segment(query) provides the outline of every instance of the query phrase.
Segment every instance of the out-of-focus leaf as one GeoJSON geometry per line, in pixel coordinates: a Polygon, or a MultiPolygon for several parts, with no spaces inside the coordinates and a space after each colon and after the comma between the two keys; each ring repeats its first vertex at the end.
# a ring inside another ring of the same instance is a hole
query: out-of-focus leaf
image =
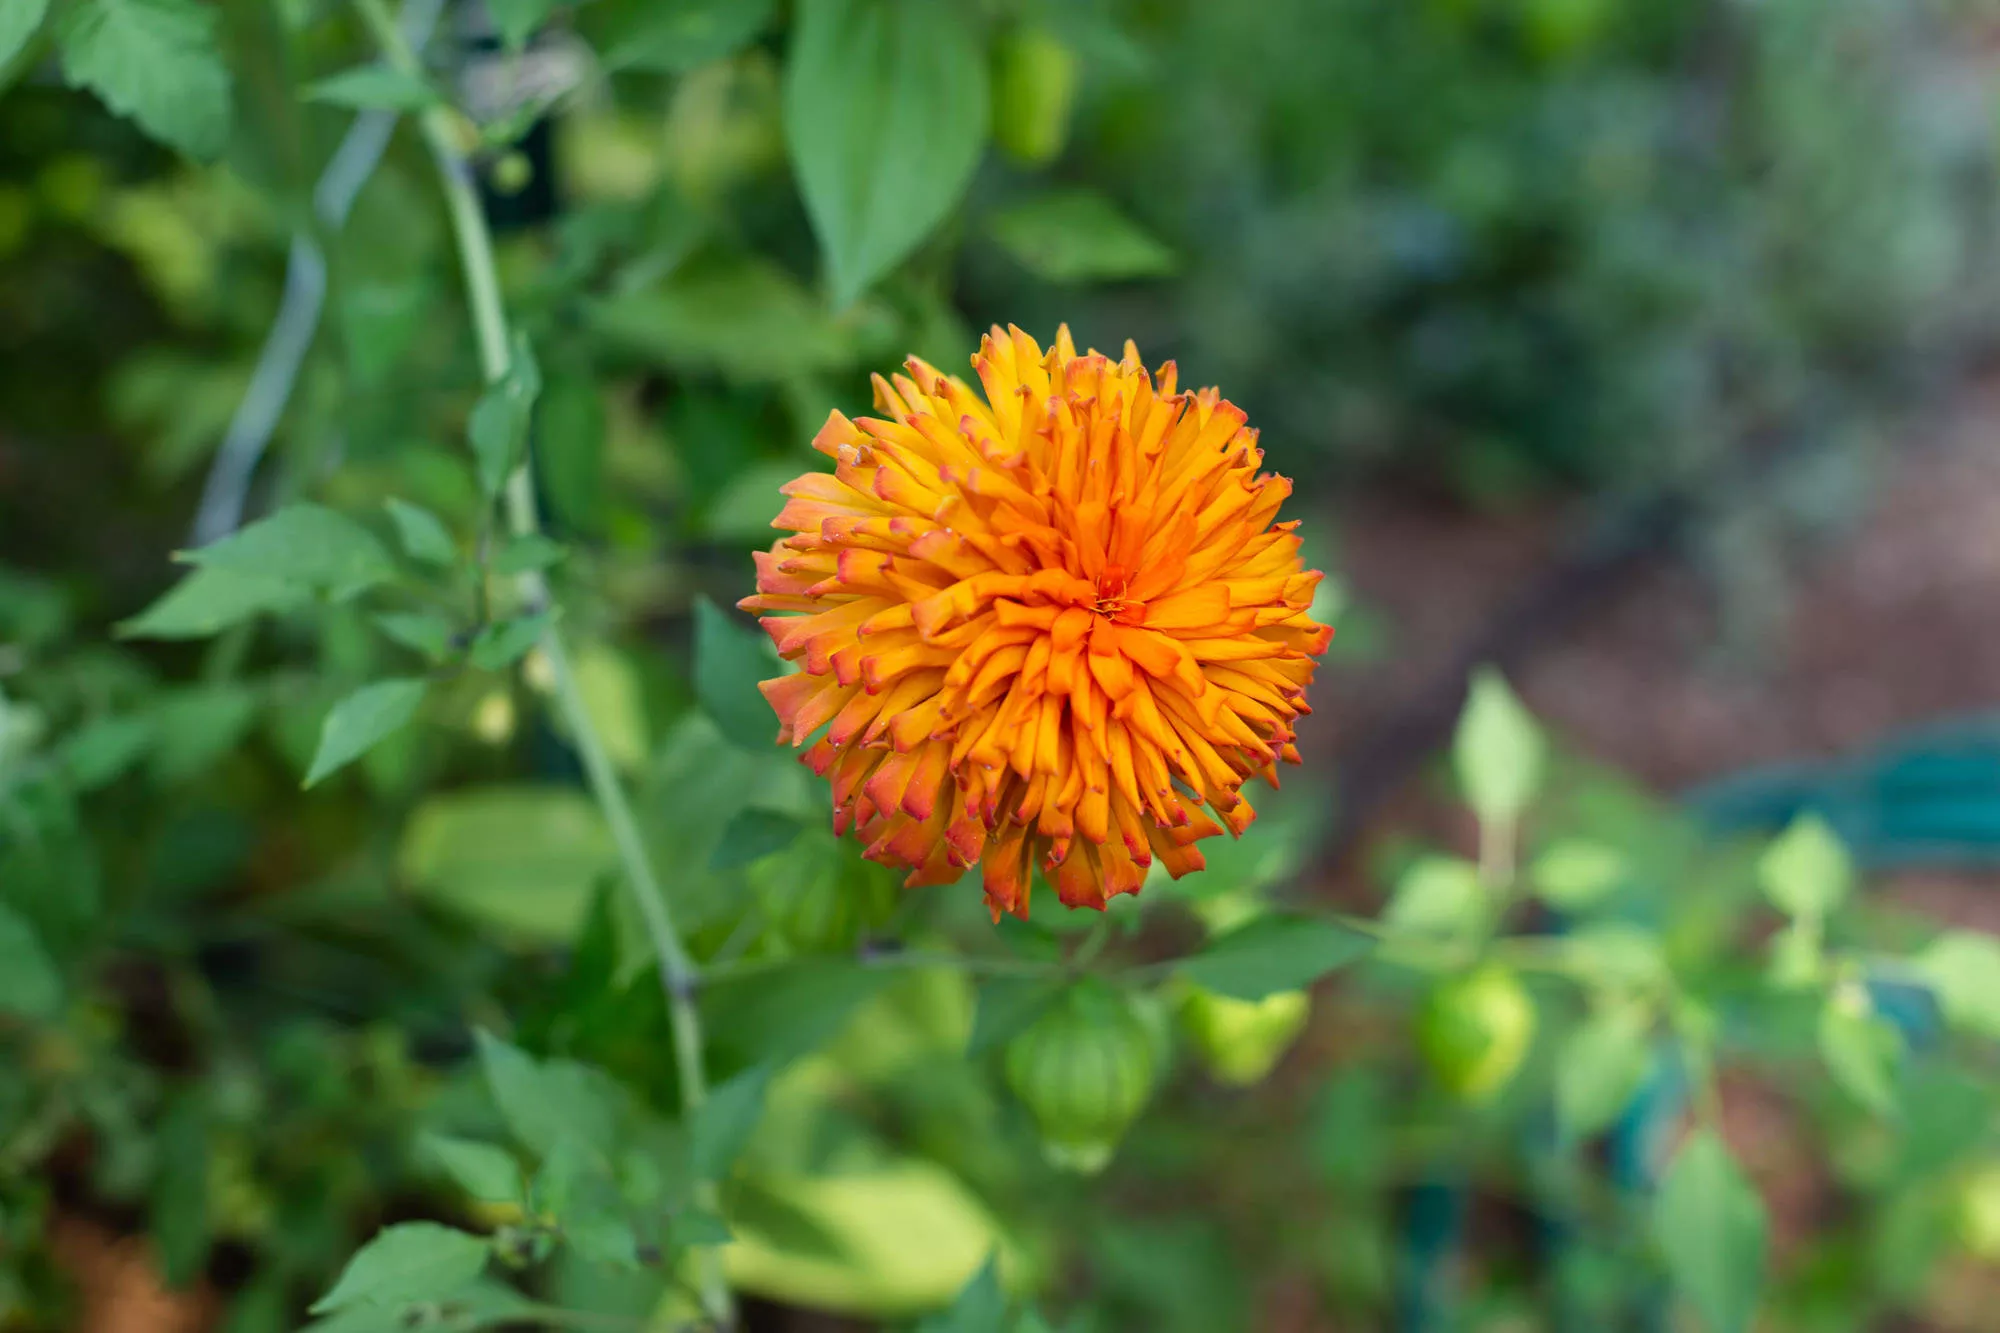
{"type": "Polygon", "coordinates": [[[129,638],[174,639],[206,638],[265,612],[288,612],[307,603],[311,591],[291,581],[252,572],[206,567],[195,569],[139,615],[118,624],[118,635],[129,638]]]}
{"type": "Polygon", "coordinates": [[[1676,1287],[1699,1313],[1711,1333],[1741,1333],[1749,1327],[1764,1276],[1767,1225],[1763,1203],[1720,1140],[1709,1130],[1701,1128],[1688,1137],[1666,1172],[1653,1210],[1656,1235],[1676,1287]]]}
{"type": "Polygon", "coordinates": [[[519,1165],[511,1153],[493,1144],[431,1133],[422,1140],[422,1148],[471,1198],[491,1202],[519,1202],[524,1196],[524,1185],[519,1165]]]}
{"type": "Polygon", "coordinates": [[[613,69],[639,69],[683,73],[733,54],[750,43],[769,23],[775,0],[641,0],[626,4],[598,36],[603,45],[605,65],[613,69]]]}
{"type": "Polygon", "coordinates": [[[71,784],[79,791],[91,791],[108,784],[124,774],[144,755],[154,736],[154,721],[148,717],[126,716],[95,719],[65,739],[59,750],[59,760],[71,784]]]}
{"type": "Polygon", "coordinates": [[[704,597],[695,602],[695,683],[698,700],[725,737],[744,748],[768,751],[776,744],[777,721],[757,682],[780,675],[782,670],[766,636],[740,624],[704,597]]]}
{"type": "Polygon", "coordinates": [[[1953,930],[1938,937],[1915,960],[1935,992],[1946,1018],[1954,1025],[2000,1039],[2000,939],[1972,930],[1953,930]]]}
{"type": "Polygon", "coordinates": [[[1511,825],[1523,813],[1541,783],[1545,744],[1540,729],[1498,671],[1488,667],[1476,673],[1455,735],[1453,760],[1464,797],[1484,825],[1511,825]]]}
{"type": "Polygon", "coordinates": [[[1822,1058],[1838,1083],[1861,1104],[1878,1115],[1891,1115],[1897,1110],[1893,1071],[1902,1043],[1895,1029],[1873,1013],[1865,987],[1849,982],[1834,988],[1821,1007],[1818,1038],[1822,1058]]]}
{"type": "Polygon", "coordinates": [[[183,687],[165,693],[154,706],[152,772],[159,781],[170,783],[186,780],[207,768],[241,741],[255,717],[259,700],[255,691],[234,682],[183,687]]]}
{"type": "Polygon", "coordinates": [[[395,567],[387,551],[372,533],[338,512],[316,504],[298,502],[215,542],[183,554],[183,558],[200,568],[289,582],[345,599],[395,577],[395,567]]]}
{"type": "Polygon", "coordinates": [[[780,970],[737,980],[722,980],[703,989],[702,1001],[713,1043],[746,1063],[782,1062],[817,1048],[839,1031],[855,1008],[887,982],[887,974],[844,959],[807,957],[780,970]]]}
{"type": "Polygon", "coordinates": [[[0,1012],[30,1019],[52,1018],[61,1006],[63,989],[60,975],[30,923],[4,903],[0,903],[0,1012]]]}
{"type": "Polygon", "coordinates": [[[1077,52],[1052,30],[1040,24],[1028,22],[1013,25],[997,39],[994,50],[993,123],[995,141],[1004,154],[1027,166],[1043,166],[1059,156],[1068,137],[1071,113],[1080,81],[1081,63],[1077,52]]]}
{"type": "Polygon", "coordinates": [[[786,72],[784,116],[788,143],[806,206],[826,256],[833,303],[844,307],[910,253],[944,217],[962,193],[977,163],[989,124],[987,69],[966,10],[922,0],[803,0],[797,11],[786,72]]]}
{"type": "Polygon", "coordinates": [[[652,749],[643,686],[632,663],[626,655],[602,643],[585,643],[574,650],[572,663],[579,693],[587,713],[613,763],[625,770],[639,769],[652,749]]]}
{"type": "Polygon", "coordinates": [[[486,6],[508,49],[517,52],[524,48],[528,40],[546,21],[560,0],[487,0],[486,6]]]}
{"type": "Polygon", "coordinates": [[[1852,880],[1852,865],[1846,850],[1830,826],[1816,813],[1799,816],[1768,848],[1758,863],[1758,875],[1767,895],[1779,909],[1794,917],[1821,919],[1835,910],[1846,897],[1852,880]]]}
{"type": "Polygon", "coordinates": [[[309,789],[412,721],[427,692],[428,683],[420,678],[382,680],[363,687],[336,703],[323,723],[319,745],[303,784],[309,789]]]}
{"type": "Polygon", "coordinates": [[[374,617],[374,623],[390,639],[435,663],[445,661],[451,654],[455,624],[441,613],[433,611],[385,612],[374,617]]]}
{"type": "Polygon", "coordinates": [[[696,1178],[715,1181],[727,1175],[759,1121],[774,1069],[773,1065],[757,1065],[711,1090],[706,1102],[695,1112],[690,1127],[690,1150],[696,1178]]]}
{"type": "Polygon", "coordinates": [[[1477,868],[1460,858],[1427,855],[1410,866],[1398,880],[1384,914],[1384,921],[1402,931],[1447,938],[1471,938],[1483,932],[1489,924],[1490,911],[1477,868]]]}
{"type": "Polygon", "coordinates": [[[568,548],[560,543],[538,533],[532,533],[512,539],[492,561],[492,571],[497,575],[510,576],[530,570],[547,569],[562,561],[568,554],[568,548]]]}
{"type": "Polygon", "coordinates": [[[390,497],[385,504],[394,522],[404,551],[414,559],[435,565],[448,567],[459,559],[459,550],[444,523],[428,509],[397,497],[390,497]]]}
{"type": "Polygon", "coordinates": [[[797,840],[801,830],[801,824],[792,816],[753,808],[741,811],[729,822],[710,860],[711,870],[728,870],[746,865],[783,850],[797,840]]]}
{"type": "Polygon", "coordinates": [[[471,664],[485,671],[501,671],[511,666],[528,652],[541,638],[552,618],[549,612],[538,613],[516,617],[484,626],[474,638],[469,653],[471,664]]]}
{"type": "Polygon", "coordinates": [[[554,943],[572,940],[596,880],[616,863],[613,845],[595,806],[583,793],[566,787],[478,787],[432,797],[417,809],[406,827],[396,860],[402,877],[422,896],[524,939],[554,943]]]}
{"type": "Polygon", "coordinates": [[[1633,1006],[1611,1005],[1594,1012],[1564,1040],[1556,1058],[1555,1097],[1558,1126],[1564,1138],[1573,1142],[1588,1138],[1608,1126],[1630,1102],[1646,1074],[1653,1056],[1646,1037],[1650,1019],[1645,1011],[1633,1006]]]}
{"type": "Polygon", "coordinates": [[[592,325],[612,346],[686,370],[713,371],[742,383],[768,382],[801,373],[845,367],[855,357],[855,343],[847,325],[834,319],[784,271],[760,259],[719,258],[688,264],[656,288],[603,300],[590,309],[592,325]]]}
{"type": "Polygon", "coordinates": [[[478,1276],[485,1266],[489,1250],[485,1239],[432,1222],[408,1222],[385,1228],[349,1261],[333,1288],[310,1307],[313,1314],[325,1314],[358,1304],[395,1308],[450,1292],[478,1276]]]}
{"type": "Polygon", "coordinates": [[[1008,1301],[999,1279],[997,1260],[990,1260],[960,1292],[948,1308],[922,1320],[916,1333],[1008,1333],[1008,1301]]]}
{"type": "Polygon", "coordinates": [[[602,529],[605,501],[605,411],[596,381],[588,374],[550,371],[538,407],[538,430],[533,461],[553,515],[569,531],[593,535],[602,529]]]}
{"type": "Polygon", "coordinates": [[[47,11],[49,0],[9,0],[6,4],[0,6],[0,66],[12,60],[35,35],[47,11]]]}
{"type": "Polygon", "coordinates": [[[185,1091],[174,1099],[160,1123],[158,1165],[149,1197],[149,1222],[168,1285],[185,1289],[204,1268],[210,1247],[209,1189],[210,1140],[207,1109],[199,1095],[185,1091]]]}
{"type": "Polygon", "coordinates": [[[588,1067],[560,1059],[541,1061],[481,1029],[474,1034],[488,1089],[517,1141],[541,1157],[551,1156],[566,1140],[600,1158],[611,1150],[616,1132],[616,1105],[606,1079],[588,1067]]]}
{"type": "Polygon", "coordinates": [[[305,99],[357,109],[420,111],[441,101],[437,92],[421,79],[395,67],[384,64],[369,64],[348,69],[311,84],[304,91],[305,99]]]}
{"type": "Polygon", "coordinates": [[[1174,252],[1119,211],[1107,198],[1092,190],[1075,190],[1049,194],[1017,203],[994,217],[989,227],[996,242],[1029,272],[1054,283],[1071,284],[1166,276],[1179,266],[1174,252]]]}
{"type": "Polygon", "coordinates": [[[214,39],[215,10],[190,0],[82,0],[65,8],[57,29],[63,72],[70,85],[92,89],[114,112],[135,120],[146,133],[193,158],[212,158],[221,152],[228,138],[231,114],[231,76],[214,39]]]}
{"type": "Polygon", "coordinates": [[[1557,909],[1568,912],[1581,911],[1600,901],[1627,878],[1629,871],[1623,855],[1614,847],[1580,838],[1567,838],[1548,846],[1535,860],[1529,872],[1529,881],[1538,897],[1557,909]]]}
{"type": "Polygon", "coordinates": [[[1229,997],[1255,1001],[1280,991],[1299,989],[1364,956],[1374,945],[1369,937],[1329,920],[1275,913],[1257,918],[1213,940],[1177,968],[1178,974],[1195,984],[1229,997]]]}
{"type": "Polygon", "coordinates": [[[1051,1006],[1065,986],[1060,979],[999,977],[986,980],[979,987],[973,1028],[967,1047],[967,1054],[975,1055],[997,1047],[1022,1031],[1051,1006]]]}
{"type": "Polygon", "coordinates": [[[496,498],[523,454],[542,382],[539,367],[532,348],[525,338],[517,336],[507,371],[498,382],[489,385],[475,405],[468,422],[468,435],[483,494],[496,498]]]}

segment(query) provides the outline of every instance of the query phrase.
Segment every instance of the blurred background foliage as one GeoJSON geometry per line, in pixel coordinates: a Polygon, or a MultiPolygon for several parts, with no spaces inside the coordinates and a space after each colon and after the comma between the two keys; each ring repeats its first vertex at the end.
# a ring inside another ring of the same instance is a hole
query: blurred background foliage
{"type": "MultiPolygon", "coordinates": [[[[1274,0],[1249,7],[1184,0],[803,0],[446,4],[426,61],[465,119],[510,306],[540,361],[534,460],[581,681],[700,960],[715,1074],[763,1109],[726,1179],[729,1264],[758,1328],[815,1328],[799,1310],[903,1321],[948,1304],[996,1251],[1009,1284],[1070,1330],[1667,1328],[1675,1290],[1700,1327],[1744,1327],[1767,1231],[1728,1160],[1658,1179],[1685,1105],[1737,1080],[1800,1083],[1838,1201],[1781,1236],[1760,1328],[1979,1327],[1954,1282],[2000,1252],[1990,945],[1852,897],[1801,906],[1759,878],[1756,840],[1723,841],[1614,774],[1560,754],[1526,827],[1516,938],[1488,964],[1477,868],[1394,838],[1374,871],[1416,953],[1386,949],[1306,1003],[1166,962],[1286,900],[1309,903],[1330,785],[1298,782],[1203,875],[1114,911],[1109,945],[1054,917],[994,934],[969,890],[908,896],[824,830],[824,790],[766,742],[763,642],[712,608],[742,595],[776,500],[829,409],[867,410],[867,377],[914,351],[955,372],[992,321],[1175,361],[1249,410],[1274,467],[1303,481],[1298,512],[1387,485],[1498,511],[1554,503],[1589,529],[1664,503],[1691,514],[1725,599],[1765,598],[1784,535],[1852,513],[1879,462],[1883,423],[1989,351],[1996,305],[1994,103],[1983,5],[1926,0],[1274,0]],[[1017,1033],[1038,1010],[1020,971],[1103,946],[1147,980],[1128,996],[1163,1091],[1103,1176],[1078,1179],[1045,1161],[1017,1033]],[[893,208],[851,209],[841,182],[873,171],[893,208]],[[972,964],[883,965],[888,942],[972,964]]],[[[566,1214],[560,1252],[525,1256],[536,1297],[613,1322],[677,1308],[674,1255],[714,1237],[633,1222],[681,1183],[633,1184],[678,1133],[665,1006],[535,658],[452,674],[407,729],[310,794],[299,793],[330,705],[364,683],[448,654],[419,618],[440,601],[457,618],[497,539],[460,438],[480,387],[453,244],[422,143],[399,131],[336,227],[314,195],[359,107],[407,107],[409,92],[325,82],[373,57],[352,11],[329,0],[61,0],[0,67],[0,1285],[0,1326],[98,1328],[128,1238],[152,1236],[139,1279],[184,1291],[160,1318],[248,1333],[292,1327],[376,1227],[421,1219],[532,1239],[532,1216],[440,1143],[499,1142],[548,1177],[556,1146],[522,1106],[543,1097],[603,1127],[625,1202],[566,1214]],[[456,572],[154,643],[113,633],[166,590],[204,499],[232,488],[216,459],[286,294],[300,236],[324,255],[325,302],[265,456],[233,500],[251,518],[310,497],[393,534],[392,496],[440,517],[456,572]],[[76,16],[119,6],[212,19],[212,53],[163,77],[229,72],[227,134],[180,103],[135,126],[77,89],[76,16]],[[474,1028],[507,1034],[526,1066],[474,1049],[474,1028]],[[540,1090],[508,1103],[495,1060],[540,1090]]],[[[489,1292],[431,1316],[455,1327],[531,1317],[489,1292]]],[[[981,1329],[977,1280],[937,1328],[981,1329]]]]}

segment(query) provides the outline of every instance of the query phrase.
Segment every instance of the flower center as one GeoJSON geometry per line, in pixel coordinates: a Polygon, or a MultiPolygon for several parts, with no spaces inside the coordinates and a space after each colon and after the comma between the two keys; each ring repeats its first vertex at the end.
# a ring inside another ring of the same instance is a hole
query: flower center
{"type": "Polygon", "coordinates": [[[1096,599],[1093,609],[1096,614],[1116,618],[1125,610],[1125,597],[1130,577],[1129,572],[1120,564],[1113,563],[1105,565],[1096,581],[1096,599]]]}

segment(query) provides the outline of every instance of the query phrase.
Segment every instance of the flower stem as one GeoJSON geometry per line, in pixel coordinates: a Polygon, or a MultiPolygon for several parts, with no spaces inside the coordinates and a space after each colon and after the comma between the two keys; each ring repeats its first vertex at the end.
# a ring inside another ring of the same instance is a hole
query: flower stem
{"type": "MultiPolygon", "coordinates": [[[[564,642],[552,618],[537,645],[550,665],[555,696],[582,762],[591,791],[605,819],[656,954],[671,1023],[683,1111],[691,1117],[707,1098],[700,1017],[696,1005],[697,973],[674,924],[670,908],[642,838],[627,795],[586,706],[564,642]]],[[[501,380],[510,370],[512,352],[490,233],[469,166],[458,145],[458,126],[448,109],[433,106],[422,114],[420,125],[439,172],[450,221],[459,250],[483,376],[489,384],[501,380]]],[[[697,1253],[701,1301],[706,1316],[722,1329],[735,1325],[734,1305],[716,1249],[706,1247],[697,1253]]],[[[379,0],[355,0],[386,60],[407,74],[421,75],[416,57],[379,0]]],[[[533,484],[526,461],[509,476],[503,493],[509,530],[519,538],[539,531],[533,484]]],[[[522,600],[531,608],[551,605],[550,586],[540,570],[528,570],[517,577],[522,600]]],[[[699,1202],[711,1210],[716,1206],[713,1184],[704,1185],[699,1202]]]]}

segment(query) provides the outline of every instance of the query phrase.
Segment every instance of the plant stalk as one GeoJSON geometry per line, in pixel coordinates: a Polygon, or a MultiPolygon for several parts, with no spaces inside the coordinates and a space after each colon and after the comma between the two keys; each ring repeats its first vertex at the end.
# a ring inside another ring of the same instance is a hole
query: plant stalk
{"type": "MultiPolygon", "coordinates": [[[[569,728],[591,791],[606,821],[657,958],[672,1029],[683,1111],[691,1118],[708,1097],[700,1016],[695,1002],[699,975],[680,937],[627,796],[584,700],[564,641],[552,617],[538,644],[552,671],[555,698],[569,728]]],[[[437,105],[424,111],[419,122],[438,169],[453,232],[459,250],[484,380],[491,384],[502,380],[510,369],[512,352],[490,233],[470,167],[458,144],[458,126],[448,109],[437,105]]],[[[717,1249],[707,1247],[697,1251],[699,1289],[704,1314],[720,1329],[735,1327],[735,1309],[717,1249]]],[[[405,73],[422,76],[417,58],[379,0],[357,0],[357,5],[387,60],[405,73]]],[[[509,475],[504,492],[506,522],[516,538],[537,534],[539,522],[529,465],[525,460],[509,475]]],[[[524,603],[537,608],[553,605],[549,585],[541,570],[529,570],[516,577],[524,603]]],[[[698,1189],[698,1202],[711,1211],[717,1206],[712,1182],[698,1189]]]]}

